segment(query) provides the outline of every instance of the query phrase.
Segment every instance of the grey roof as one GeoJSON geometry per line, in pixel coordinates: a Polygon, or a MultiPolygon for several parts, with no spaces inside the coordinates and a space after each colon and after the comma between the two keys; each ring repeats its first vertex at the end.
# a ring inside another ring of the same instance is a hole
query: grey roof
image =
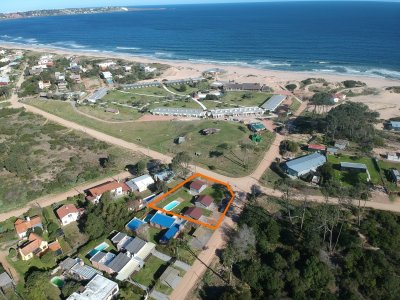
{"type": "Polygon", "coordinates": [[[137,237],[136,236],[133,240],[128,243],[129,244],[124,245],[124,247],[126,250],[127,251],[134,255],[135,254],[139,252],[146,244],[147,242],[137,237]]]}
{"type": "Polygon", "coordinates": [[[98,274],[102,274],[101,272],[91,267],[86,265],[77,264],[71,268],[71,272],[72,272],[87,280],[89,280],[91,279],[98,274]]]}
{"type": "Polygon", "coordinates": [[[241,108],[237,108],[217,109],[211,109],[210,112],[213,115],[220,115],[218,114],[229,115],[243,114],[254,113],[263,113],[263,109],[262,109],[258,107],[239,107],[241,108]]]}
{"type": "Polygon", "coordinates": [[[132,259],[125,254],[121,253],[119,253],[107,266],[111,269],[116,273],[117,273],[123,269],[128,263],[128,262],[132,259]]]}
{"type": "Polygon", "coordinates": [[[169,266],[160,277],[160,282],[164,284],[165,285],[172,287],[174,289],[177,287],[182,278],[179,275],[179,271],[169,266]]]}
{"type": "Polygon", "coordinates": [[[8,274],[9,273],[4,272],[0,274],[0,287],[5,287],[11,284],[13,284],[13,282],[11,278],[8,274]]]}
{"type": "Polygon", "coordinates": [[[90,96],[88,97],[88,101],[92,101],[96,102],[96,101],[101,99],[107,94],[108,90],[108,88],[101,88],[95,92],[90,96]]]}
{"type": "Polygon", "coordinates": [[[327,152],[336,153],[340,150],[339,149],[334,147],[328,147],[327,150],[327,152]]]}
{"type": "Polygon", "coordinates": [[[160,113],[165,114],[169,114],[174,115],[172,114],[181,115],[205,115],[205,113],[203,110],[199,109],[195,109],[177,108],[173,108],[159,107],[151,110],[151,113],[155,114],[160,113]]]}
{"type": "Polygon", "coordinates": [[[275,111],[279,106],[286,98],[286,96],[284,95],[273,95],[272,97],[261,105],[261,108],[268,111],[275,111]]]}
{"type": "Polygon", "coordinates": [[[341,167],[347,168],[362,169],[367,170],[367,166],[365,164],[361,163],[342,162],[340,164],[341,167]]]}
{"type": "Polygon", "coordinates": [[[291,169],[297,172],[297,173],[301,173],[305,171],[307,171],[318,168],[320,166],[321,166],[326,163],[326,157],[323,155],[319,153],[315,153],[308,155],[297,158],[286,162],[286,166],[291,169]]]}
{"type": "Polygon", "coordinates": [[[94,255],[94,256],[90,258],[90,261],[95,262],[99,262],[108,254],[105,252],[100,252],[102,251],[98,252],[94,255]]]}
{"type": "Polygon", "coordinates": [[[157,87],[161,86],[161,83],[159,82],[145,82],[141,83],[129,84],[124,84],[120,86],[124,89],[133,89],[147,87],[157,87]]]}
{"type": "Polygon", "coordinates": [[[64,270],[69,270],[78,263],[78,261],[69,257],[68,257],[58,265],[64,270]]]}
{"type": "Polygon", "coordinates": [[[110,240],[115,244],[117,244],[127,236],[127,234],[119,232],[110,240]]]}
{"type": "Polygon", "coordinates": [[[390,171],[393,177],[396,177],[394,178],[398,181],[400,181],[400,172],[396,169],[391,169],[390,171]]]}
{"type": "Polygon", "coordinates": [[[197,78],[178,79],[179,80],[170,80],[164,81],[164,84],[177,84],[191,82],[198,82],[203,80],[205,78],[201,77],[197,77],[197,78]]]}

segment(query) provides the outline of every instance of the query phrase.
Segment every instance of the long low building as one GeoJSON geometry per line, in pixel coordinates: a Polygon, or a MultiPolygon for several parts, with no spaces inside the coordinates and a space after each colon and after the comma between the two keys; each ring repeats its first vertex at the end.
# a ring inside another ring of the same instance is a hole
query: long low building
{"type": "Polygon", "coordinates": [[[325,156],[319,153],[314,153],[312,154],[293,159],[284,163],[283,167],[285,171],[289,176],[298,177],[308,174],[311,172],[315,172],[318,168],[325,164],[327,160],[325,156]]]}
{"type": "Polygon", "coordinates": [[[152,87],[160,87],[161,85],[161,83],[156,81],[154,82],[146,82],[131,84],[123,84],[122,83],[121,88],[127,90],[132,89],[136,89],[152,87]]]}
{"type": "Polygon", "coordinates": [[[233,116],[233,117],[254,116],[259,116],[264,114],[264,110],[262,108],[258,107],[241,107],[239,108],[215,109],[211,109],[208,114],[213,118],[221,118],[233,116]]]}
{"type": "Polygon", "coordinates": [[[173,108],[159,107],[161,108],[156,108],[150,111],[151,113],[155,115],[170,116],[193,117],[198,118],[202,118],[206,116],[206,112],[200,109],[195,109],[177,108],[173,108]]]}
{"type": "Polygon", "coordinates": [[[88,101],[94,103],[99,100],[101,100],[106,94],[107,96],[108,88],[100,88],[99,90],[95,91],[92,95],[87,98],[88,101]]]}
{"type": "Polygon", "coordinates": [[[273,95],[273,96],[261,105],[261,108],[265,110],[265,111],[274,112],[282,103],[286,98],[286,96],[284,95],[273,95]]]}
{"type": "Polygon", "coordinates": [[[100,275],[96,275],[85,287],[83,291],[75,292],[66,299],[69,300],[107,300],[111,299],[118,294],[119,288],[117,283],[106,278],[100,275]]]}

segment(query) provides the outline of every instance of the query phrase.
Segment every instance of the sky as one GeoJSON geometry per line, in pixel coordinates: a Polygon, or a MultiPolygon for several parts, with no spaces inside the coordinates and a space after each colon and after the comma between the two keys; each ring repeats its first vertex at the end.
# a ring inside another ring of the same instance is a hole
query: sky
{"type": "MultiPolygon", "coordinates": [[[[279,0],[256,0],[252,1],[240,0],[0,0],[1,3],[0,8],[0,12],[11,12],[32,10],[41,9],[64,8],[89,7],[100,6],[121,6],[160,5],[158,6],[173,4],[185,4],[208,3],[227,3],[252,2],[264,2],[281,1],[279,0]]],[[[386,2],[383,0],[375,0],[381,2],[386,2]]],[[[399,2],[400,0],[395,0],[392,2],[399,2]]],[[[328,0],[319,0],[323,2],[328,0]]]]}

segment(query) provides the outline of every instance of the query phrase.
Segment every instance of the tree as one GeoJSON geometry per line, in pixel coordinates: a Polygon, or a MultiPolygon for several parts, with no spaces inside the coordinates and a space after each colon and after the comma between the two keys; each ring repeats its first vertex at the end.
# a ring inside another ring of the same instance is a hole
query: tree
{"type": "Polygon", "coordinates": [[[192,157],[186,152],[180,152],[176,154],[176,156],[172,159],[171,166],[172,170],[173,170],[178,174],[184,177],[188,174],[189,170],[189,166],[192,161],[192,157]]]}
{"type": "Polygon", "coordinates": [[[51,267],[55,265],[55,258],[53,252],[47,252],[40,258],[41,262],[46,266],[47,266],[51,267]]]}
{"type": "Polygon", "coordinates": [[[285,86],[288,90],[293,92],[297,87],[297,85],[295,84],[289,84],[285,86]]]}
{"type": "Polygon", "coordinates": [[[81,286],[82,285],[78,282],[74,280],[67,280],[61,289],[63,298],[67,298],[72,294],[75,292],[77,292],[81,286]]]}
{"type": "Polygon", "coordinates": [[[56,300],[60,299],[60,293],[59,289],[55,287],[50,283],[50,279],[48,273],[45,271],[36,270],[31,272],[26,275],[25,282],[24,299],[29,300],[44,300],[42,299],[51,300],[56,300]]]}
{"type": "Polygon", "coordinates": [[[157,192],[162,192],[166,193],[168,191],[168,187],[166,183],[165,182],[165,181],[157,179],[155,182],[155,183],[154,187],[157,192]]]}
{"type": "Polygon", "coordinates": [[[101,217],[92,213],[89,213],[85,214],[86,218],[82,220],[84,220],[84,231],[91,239],[95,239],[101,236],[104,232],[104,225],[103,221],[101,217]]]}
{"type": "Polygon", "coordinates": [[[144,160],[140,160],[136,165],[136,171],[137,175],[142,175],[144,174],[146,170],[147,162],[144,160]]]}

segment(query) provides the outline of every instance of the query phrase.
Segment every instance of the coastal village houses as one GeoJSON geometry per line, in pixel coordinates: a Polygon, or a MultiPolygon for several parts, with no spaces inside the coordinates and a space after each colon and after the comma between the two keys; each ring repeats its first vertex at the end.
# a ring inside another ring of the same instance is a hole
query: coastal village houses
{"type": "Polygon", "coordinates": [[[28,230],[32,230],[35,228],[39,228],[43,229],[42,221],[40,217],[36,216],[31,218],[27,216],[25,220],[21,219],[17,219],[14,224],[15,229],[19,239],[22,239],[28,236],[27,235],[28,230]]]}
{"type": "Polygon", "coordinates": [[[34,233],[30,233],[29,236],[28,241],[21,245],[18,250],[22,260],[26,261],[32,259],[35,255],[39,256],[43,253],[48,249],[48,245],[47,241],[43,240],[43,238],[38,235],[34,233]]]}
{"type": "Polygon", "coordinates": [[[77,221],[81,215],[83,211],[78,209],[74,204],[68,204],[62,206],[56,210],[56,213],[61,222],[62,226],[64,226],[68,225],[73,222],[77,221]]]}
{"type": "Polygon", "coordinates": [[[129,188],[125,183],[116,181],[110,181],[92,188],[87,191],[87,195],[86,199],[96,204],[99,202],[103,194],[109,192],[113,198],[117,198],[126,195],[129,190],[129,188]]]}

